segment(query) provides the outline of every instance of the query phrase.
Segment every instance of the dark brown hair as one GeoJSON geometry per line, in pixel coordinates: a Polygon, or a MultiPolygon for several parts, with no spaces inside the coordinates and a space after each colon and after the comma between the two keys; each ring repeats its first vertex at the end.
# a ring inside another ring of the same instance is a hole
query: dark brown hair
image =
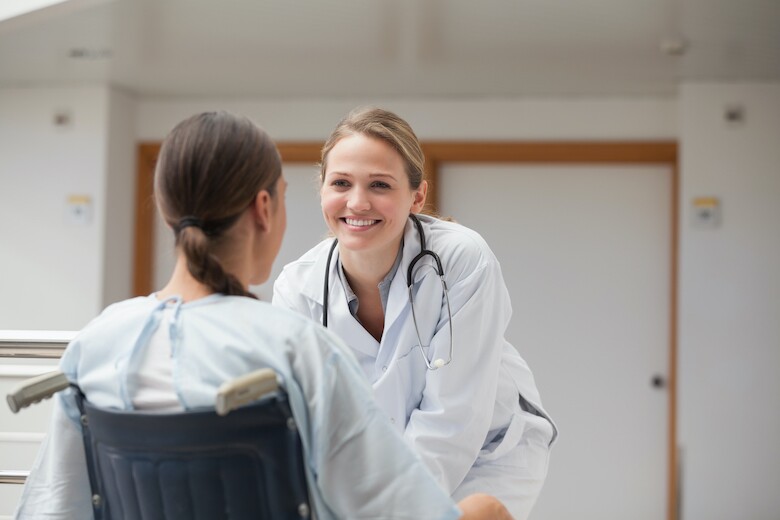
{"type": "Polygon", "coordinates": [[[155,195],[158,207],[167,224],[173,228],[177,246],[186,257],[188,269],[195,279],[219,293],[230,295],[252,296],[235,276],[225,271],[216,252],[225,240],[225,232],[235,223],[262,189],[274,196],[276,183],[281,174],[281,160],[277,149],[267,134],[247,118],[220,111],[197,114],[181,122],[171,131],[162,144],[155,172],[155,195]]]}

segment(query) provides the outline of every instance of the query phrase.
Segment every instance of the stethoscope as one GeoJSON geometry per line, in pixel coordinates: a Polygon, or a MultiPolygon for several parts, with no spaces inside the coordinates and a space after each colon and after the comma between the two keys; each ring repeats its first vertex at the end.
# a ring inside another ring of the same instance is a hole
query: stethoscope
{"type": "MultiPolygon", "coordinates": [[[[451,363],[453,351],[452,318],[447,286],[444,277],[444,272],[440,257],[433,251],[426,249],[426,242],[422,224],[414,214],[409,214],[420,235],[421,250],[411,261],[407,270],[407,280],[408,294],[413,320],[418,341],[418,347],[426,366],[430,370],[436,370],[451,363]],[[450,339],[449,346],[449,359],[446,361],[440,358],[435,359],[431,364],[425,354],[422,343],[415,311],[412,284],[415,264],[426,256],[432,257],[436,265],[436,271],[440,279],[447,308],[450,339]]],[[[325,270],[323,297],[323,313],[322,322],[323,326],[328,327],[329,291],[329,274],[332,256],[338,242],[335,238],[328,254],[325,270]]]]}

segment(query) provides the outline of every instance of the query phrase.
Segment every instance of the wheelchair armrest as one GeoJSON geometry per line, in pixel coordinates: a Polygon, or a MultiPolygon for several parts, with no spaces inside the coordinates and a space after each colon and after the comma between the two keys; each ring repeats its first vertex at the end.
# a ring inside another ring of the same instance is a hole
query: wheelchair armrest
{"type": "Polygon", "coordinates": [[[222,384],[217,392],[216,401],[216,411],[218,415],[225,415],[231,411],[243,405],[254,401],[267,394],[274,392],[278,389],[278,384],[276,372],[269,368],[263,368],[222,384]]]}
{"type": "Polygon", "coordinates": [[[70,383],[64,374],[60,370],[56,370],[29,379],[23,382],[9,393],[6,397],[9,407],[14,414],[23,408],[50,397],[55,393],[68,387],[70,383]]]}

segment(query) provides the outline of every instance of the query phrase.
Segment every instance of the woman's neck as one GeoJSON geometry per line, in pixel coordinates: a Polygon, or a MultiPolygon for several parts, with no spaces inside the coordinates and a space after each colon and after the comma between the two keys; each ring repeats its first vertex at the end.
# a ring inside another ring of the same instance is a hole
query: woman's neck
{"type": "Polygon", "coordinates": [[[183,254],[178,254],[177,261],[174,270],[168,282],[161,290],[156,293],[157,298],[161,300],[173,296],[180,296],[185,302],[199,299],[210,295],[214,293],[213,289],[195,279],[189,271],[187,267],[187,261],[183,254]]]}
{"type": "MultiPolygon", "coordinates": [[[[237,279],[243,288],[248,289],[250,285],[264,282],[267,278],[273,262],[273,257],[269,258],[266,234],[258,232],[251,214],[248,210],[225,238],[221,245],[218,244],[213,254],[218,258],[221,266],[225,273],[229,273],[237,279]]],[[[163,298],[176,295],[181,296],[184,301],[190,301],[205,297],[215,292],[213,288],[197,280],[190,272],[187,266],[187,259],[183,252],[177,248],[177,260],[172,274],[166,286],[156,293],[158,298],[163,298]]]]}
{"type": "Polygon", "coordinates": [[[339,255],[341,263],[350,285],[356,295],[360,298],[361,292],[368,291],[372,293],[378,291],[378,285],[387,275],[393,266],[397,257],[401,243],[400,236],[398,242],[394,248],[376,253],[357,252],[344,249],[340,246],[339,255]]]}
{"type": "Polygon", "coordinates": [[[340,251],[340,260],[349,285],[359,302],[357,313],[357,318],[366,330],[376,341],[380,342],[384,331],[384,309],[380,292],[379,284],[387,275],[394,265],[400,246],[400,241],[393,251],[389,250],[379,255],[368,255],[362,252],[340,251]]]}

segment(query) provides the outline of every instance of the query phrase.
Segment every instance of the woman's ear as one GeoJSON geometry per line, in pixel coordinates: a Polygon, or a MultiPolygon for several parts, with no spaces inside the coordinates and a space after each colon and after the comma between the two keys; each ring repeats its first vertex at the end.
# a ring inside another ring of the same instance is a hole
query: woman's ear
{"type": "Polygon", "coordinates": [[[418,188],[414,191],[414,195],[413,202],[410,213],[419,213],[423,209],[427,197],[427,193],[428,185],[426,180],[423,180],[418,188]]]}
{"type": "Polygon", "coordinates": [[[263,232],[268,232],[271,228],[271,220],[273,215],[272,206],[273,201],[268,191],[266,190],[260,190],[256,196],[252,207],[255,221],[263,232]]]}

